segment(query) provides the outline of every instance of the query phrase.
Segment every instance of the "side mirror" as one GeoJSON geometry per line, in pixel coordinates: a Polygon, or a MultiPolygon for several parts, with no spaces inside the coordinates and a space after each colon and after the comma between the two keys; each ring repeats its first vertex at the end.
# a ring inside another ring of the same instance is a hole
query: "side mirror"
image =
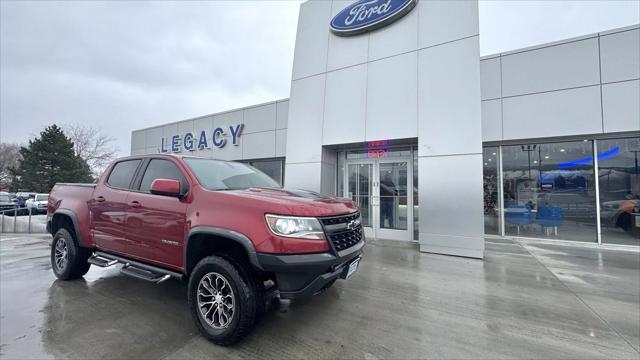
{"type": "Polygon", "coordinates": [[[155,179],[152,183],[149,191],[153,194],[159,195],[179,197],[183,194],[180,193],[180,182],[176,180],[172,179],[155,179]]]}

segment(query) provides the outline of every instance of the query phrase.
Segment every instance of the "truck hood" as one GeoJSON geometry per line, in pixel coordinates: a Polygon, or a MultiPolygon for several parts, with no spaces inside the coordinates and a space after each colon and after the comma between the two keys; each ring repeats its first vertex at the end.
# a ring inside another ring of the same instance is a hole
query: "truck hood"
{"type": "Polygon", "coordinates": [[[265,210],[269,212],[284,215],[311,216],[330,216],[346,214],[354,212],[358,210],[356,204],[351,200],[324,195],[313,191],[298,189],[282,189],[250,188],[249,189],[224,191],[227,195],[239,198],[250,199],[261,203],[265,210]]]}

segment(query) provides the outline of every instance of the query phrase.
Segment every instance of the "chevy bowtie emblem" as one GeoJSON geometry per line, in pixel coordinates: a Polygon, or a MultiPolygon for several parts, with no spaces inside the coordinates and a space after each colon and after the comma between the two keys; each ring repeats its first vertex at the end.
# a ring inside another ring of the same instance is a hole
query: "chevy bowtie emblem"
{"type": "Polygon", "coordinates": [[[356,220],[354,220],[350,221],[347,225],[347,229],[352,230],[353,230],[357,227],[357,223],[358,224],[356,220]]]}

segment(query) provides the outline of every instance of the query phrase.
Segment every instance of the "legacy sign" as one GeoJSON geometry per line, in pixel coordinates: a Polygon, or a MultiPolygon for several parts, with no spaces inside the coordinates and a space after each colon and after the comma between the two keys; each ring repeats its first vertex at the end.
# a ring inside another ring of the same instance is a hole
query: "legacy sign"
{"type": "Polygon", "coordinates": [[[164,153],[175,153],[183,151],[181,150],[191,151],[215,148],[223,148],[227,143],[227,139],[231,138],[231,143],[235,146],[239,145],[238,141],[244,126],[243,123],[226,127],[218,127],[209,133],[204,129],[197,133],[188,132],[182,135],[178,134],[172,136],[168,138],[162,137],[160,143],[159,152],[164,153]]]}
{"type": "Polygon", "coordinates": [[[336,35],[347,36],[355,35],[383,27],[399,19],[411,11],[416,5],[418,0],[359,0],[340,11],[332,20],[330,24],[330,28],[336,35]]]}

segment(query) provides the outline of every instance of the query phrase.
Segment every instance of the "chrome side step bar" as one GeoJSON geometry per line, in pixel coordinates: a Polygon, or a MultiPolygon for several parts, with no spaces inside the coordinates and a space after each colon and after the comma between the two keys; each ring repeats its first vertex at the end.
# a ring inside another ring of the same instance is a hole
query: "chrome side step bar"
{"type": "Polygon", "coordinates": [[[101,267],[106,267],[114,265],[118,263],[124,264],[120,272],[125,275],[133,277],[142,280],[152,282],[157,284],[165,281],[171,278],[182,279],[183,275],[180,273],[175,272],[122,257],[104,252],[97,251],[93,256],[89,258],[88,262],[101,267]]]}
{"type": "Polygon", "coordinates": [[[94,254],[86,261],[90,263],[90,264],[105,268],[108,267],[112,266],[118,263],[118,261],[116,260],[111,260],[101,257],[96,254],[94,254]]]}

